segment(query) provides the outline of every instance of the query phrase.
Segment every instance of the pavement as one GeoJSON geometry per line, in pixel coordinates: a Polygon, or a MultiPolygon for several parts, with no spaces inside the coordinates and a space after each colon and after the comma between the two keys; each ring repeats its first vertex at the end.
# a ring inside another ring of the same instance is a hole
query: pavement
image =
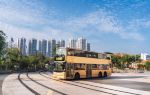
{"type": "Polygon", "coordinates": [[[128,73],[130,74],[126,73],[122,73],[120,74],[113,74],[112,77],[111,77],[107,79],[99,79],[85,80],[87,81],[96,83],[100,83],[110,85],[121,87],[124,87],[134,89],[146,91],[150,91],[150,74],[147,75],[143,73],[143,75],[141,75],[142,73],[141,74],[137,73],[138,74],[134,73],[128,73]]]}
{"type": "Polygon", "coordinates": [[[10,74],[0,74],[0,95],[2,95],[2,88],[3,80],[10,74]]]}
{"type": "Polygon", "coordinates": [[[149,72],[145,73],[113,73],[111,77],[103,79],[96,78],[90,79],[72,80],[68,81],[64,80],[55,80],[50,78],[51,74],[52,73],[47,72],[37,73],[39,72],[35,73],[31,73],[27,74],[28,73],[16,74],[12,74],[8,76],[4,79],[2,87],[2,91],[3,95],[150,95],[150,74],[149,72]]]}

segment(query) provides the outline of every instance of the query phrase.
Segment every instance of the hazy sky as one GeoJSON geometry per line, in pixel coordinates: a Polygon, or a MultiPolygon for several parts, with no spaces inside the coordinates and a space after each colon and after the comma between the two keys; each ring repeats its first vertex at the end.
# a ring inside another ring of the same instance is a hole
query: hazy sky
{"type": "Polygon", "coordinates": [[[3,30],[8,36],[9,39],[10,37],[19,38],[24,37],[28,39],[32,38],[43,39],[49,39],[53,38],[58,39],[63,39],[67,40],[69,38],[85,37],[91,44],[92,50],[101,52],[108,51],[113,52],[136,53],[146,52],[150,53],[150,0],[0,0],[0,30],[3,30]]]}

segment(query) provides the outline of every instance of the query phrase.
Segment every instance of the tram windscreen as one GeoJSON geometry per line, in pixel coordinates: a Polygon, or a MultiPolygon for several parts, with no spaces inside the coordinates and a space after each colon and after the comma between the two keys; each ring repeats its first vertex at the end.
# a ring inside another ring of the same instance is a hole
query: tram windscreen
{"type": "Polygon", "coordinates": [[[56,55],[66,55],[66,49],[64,48],[58,48],[60,49],[56,49],[56,55]]]}
{"type": "Polygon", "coordinates": [[[57,72],[61,72],[65,71],[66,67],[66,62],[56,62],[55,64],[54,71],[57,72]]]}

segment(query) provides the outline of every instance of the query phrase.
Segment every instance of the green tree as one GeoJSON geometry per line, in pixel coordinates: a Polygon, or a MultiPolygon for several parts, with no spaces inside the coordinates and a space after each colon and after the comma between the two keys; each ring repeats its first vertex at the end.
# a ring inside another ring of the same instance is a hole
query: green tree
{"type": "Polygon", "coordinates": [[[29,69],[29,67],[33,65],[30,65],[30,62],[29,57],[27,56],[22,56],[21,60],[20,61],[20,69],[27,69],[25,70],[29,69]]]}
{"type": "Polygon", "coordinates": [[[52,49],[52,55],[53,57],[56,53],[56,51],[57,47],[55,46],[53,46],[52,49]]]}
{"type": "Polygon", "coordinates": [[[36,56],[28,56],[29,60],[29,65],[32,69],[33,67],[35,71],[36,70],[36,66],[37,66],[39,60],[38,60],[36,56]]]}
{"type": "Polygon", "coordinates": [[[6,53],[3,59],[5,64],[6,68],[13,70],[14,69],[14,65],[20,65],[21,55],[20,57],[19,49],[17,48],[7,48],[5,52],[6,52],[6,53]]]}
{"type": "Polygon", "coordinates": [[[4,32],[0,30],[0,57],[1,57],[3,49],[5,48],[5,42],[6,36],[4,32]]]}
{"type": "Polygon", "coordinates": [[[38,61],[37,66],[38,69],[40,69],[44,68],[45,64],[46,57],[42,54],[38,54],[37,57],[38,61]]]}
{"type": "Polygon", "coordinates": [[[120,56],[112,55],[111,60],[113,64],[113,66],[114,66],[120,69],[129,68],[130,65],[134,62],[140,62],[140,56],[138,55],[128,55],[120,56]]]}
{"type": "Polygon", "coordinates": [[[150,70],[150,62],[145,62],[144,66],[145,64],[145,69],[148,70],[150,70]]]}
{"type": "Polygon", "coordinates": [[[4,32],[0,30],[0,70],[2,70],[4,65],[4,61],[2,57],[4,56],[4,49],[6,45],[5,41],[6,37],[5,33],[4,32]]]}
{"type": "Polygon", "coordinates": [[[120,69],[122,68],[121,57],[119,56],[112,55],[111,60],[114,67],[116,67],[120,69]]]}

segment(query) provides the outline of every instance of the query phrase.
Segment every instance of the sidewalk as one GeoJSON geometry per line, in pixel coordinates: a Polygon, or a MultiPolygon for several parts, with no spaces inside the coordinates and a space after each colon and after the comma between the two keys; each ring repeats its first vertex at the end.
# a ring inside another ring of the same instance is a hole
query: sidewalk
{"type": "Polygon", "coordinates": [[[2,86],[4,79],[10,74],[3,74],[1,75],[0,76],[0,95],[2,95],[2,86]]]}
{"type": "Polygon", "coordinates": [[[0,71],[0,74],[11,74],[13,72],[10,70],[6,71],[0,71]]]}

